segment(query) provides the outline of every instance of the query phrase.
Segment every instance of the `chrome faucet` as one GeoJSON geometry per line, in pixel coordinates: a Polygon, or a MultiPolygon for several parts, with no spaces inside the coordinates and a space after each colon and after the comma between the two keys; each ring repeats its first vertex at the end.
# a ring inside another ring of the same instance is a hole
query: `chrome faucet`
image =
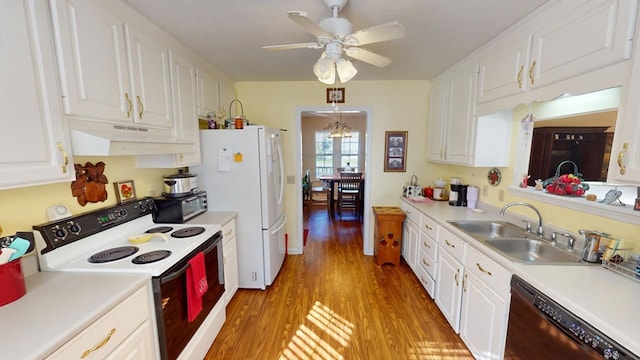
{"type": "Polygon", "coordinates": [[[524,206],[529,208],[533,210],[537,214],[539,222],[537,231],[537,235],[541,237],[544,237],[543,226],[543,222],[541,214],[538,209],[534,206],[528,203],[522,202],[514,202],[504,205],[500,212],[500,216],[504,216],[506,210],[510,207],[518,205],[524,206]]]}

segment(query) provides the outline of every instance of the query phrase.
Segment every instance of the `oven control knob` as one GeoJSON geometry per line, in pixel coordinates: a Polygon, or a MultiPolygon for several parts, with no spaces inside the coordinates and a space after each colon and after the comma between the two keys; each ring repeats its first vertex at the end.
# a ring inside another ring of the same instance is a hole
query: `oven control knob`
{"type": "Polygon", "coordinates": [[[76,223],[72,222],[70,222],[68,227],[72,234],[78,235],[80,233],[81,229],[80,225],[76,223]]]}
{"type": "Polygon", "coordinates": [[[56,238],[60,239],[64,239],[65,238],[67,234],[66,230],[57,225],[53,228],[53,232],[56,238]]]}
{"type": "Polygon", "coordinates": [[[618,351],[614,349],[613,348],[611,352],[612,354],[612,358],[615,360],[619,359],[620,355],[618,351]]]}
{"type": "Polygon", "coordinates": [[[139,208],[141,212],[145,212],[146,210],[146,205],[144,201],[140,201],[142,202],[139,202],[139,208]]]}
{"type": "Polygon", "coordinates": [[[127,211],[125,209],[121,209],[117,212],[117,216],[121,217],[125,217],[127,215],[127,211]]]}

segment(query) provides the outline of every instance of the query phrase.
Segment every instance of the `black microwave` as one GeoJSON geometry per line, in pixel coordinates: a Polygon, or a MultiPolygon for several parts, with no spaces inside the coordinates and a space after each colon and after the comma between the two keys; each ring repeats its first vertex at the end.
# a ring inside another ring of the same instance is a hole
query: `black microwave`
{"type": "Polygon", "coordinates": [[[156,223],[183,223],[200,214],[207,211],[207,200],[206,191],[202,191],[181,197],[164,197],[154,198],[156,209],[153,213],[153,221],[156,223]]]}

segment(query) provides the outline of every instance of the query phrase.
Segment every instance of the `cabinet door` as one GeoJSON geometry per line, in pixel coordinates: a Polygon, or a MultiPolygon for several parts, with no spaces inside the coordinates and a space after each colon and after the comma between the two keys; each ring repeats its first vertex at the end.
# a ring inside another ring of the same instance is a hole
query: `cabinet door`
{"type": "Polygon", "coordinates": [[[129,82],[123,22],[117,17],[112,15],[89,1],[62,0],[58,1],[51,0],[52,22],[55,36],[64,110],[66,114],[83,117],[108,120],[116,122],[132,122],[132,111],[133,101],[129,82]]]}
{"type": "Polygon", "coordinates": [[[225,294],[226,306],[230,302],[238,289],[239,285],[238,264],[238,260],[236,238],[234,237],[223,245],[224,261],[225,294]]]}
{"type": "Polygon", "coordinates": [[[430,103],[427,138],[427,159],[433,161],[440,162],[444,160],[444,146],[445,132],[447,120],[446,117],[447,95],[448,89],[445,82],[441,80],[432,82],[432,85],[430,93],[430,103]]]}
{"type": "Polygon", "coordinates": [[[473,155],[474,139],[472,135],[475,134],[475,112],[478,69],[478,65],[471,66],[462,66],[460,70],[451,75],[448,92],[447,121],[446,141],[444,158],[447,163],[462,164],[471,164],[473,160],[473,155]]]}
{"type": "Polygon", "coordinates": [[[146,321],[128,337],[115,349],[104,360],[118,360],[122,359],[137,360],[154,359],[155,350],[154,352],[153,333],[149,321],[146,321]]]}
{"type": "Polygon", "coordinates": [[[460,314],[462,290],[462,278],[464,274],[464,269],[460,263],[456,260],[446,251],[440,251],[440,255],[437,262],[436,283],[436,294],[435,301],[441,311],[456,333],[459,333],[460,314]]]}
{"type": "Polygon", "coordinates": [[[466,272],[464,276],[463,287],[463,294],[460,327],[460,335],[463,340],[475,358],[492,359],[499,359],[503,357],[506,338],[506,331],[508,312],[508,305],[506,301],[491,290],[485,285],[472,273],[466,272]]]}
{"type": "MultiPolygon", "coordinates": [[[[206,118],[208,113],[215,113],[219,111],[221,105],[220,103],[219,88],[218,81],[210,75],[198,68],[197,71],[197,92],[198,116],[206,118]]],[[[226,112],[230,110],[228,109],[221,109],[226,112]]],[[[227,114],[228,117],[236,114],[227,114]]]]}
{"type": "Polygon", "coordinates": [[[574,2],[562,3],[558,6],[565,12],[560,19],[551,18],[548,23],[533,34],[533,45],[530,66],[530,85],[532,89],[546,85],[616,63],[630,58],[634,27],[637,14],[637,1],[623,0],[594,1],[583,3],[574,2]]]}
{"type": "Polygon", "coordinates": [[[177,132],[181,139],[193,143],[193,151],[188,153],[181,153],[176,155],[176,164],[178,167],[195,165],[200,165],[200,142],[198,120],[196,112],[196,87],[195,66],[189,62],[176,56],[172,56],[172,70],[174,109],[174,114],[177,132]]]}
{"type": "Polygon", "coordinates": [[[492,51],[488,53],[488,57],[481,61],[479,67],[478,98],[478,103],[482,103],[526,91],[529,83],[528,78],[528,67],[532,36],[530,35],[524,39],[520,38],[513,40],[509,39],[510,42],[497,43],[492,45],[492,51]]]}
{"type": "Polygon", "coordinates": [[[418,228],[416,224],[411,221],[407,221],[405,224],[405,228],[406,230],[403,239],[403,256],[405,260],[411,269],[417,274],[417,258],[418,236],[418,228]],[[404,251],[406,248],[406,254],[404,251]]]}
{"type": "Polygon", "coordinates": [[[0,45],[0,68],[4,69],[0,79],[0,108],[3,118],[0,122],[0,133],[3,134],[0,144],[0,169],[4,175],[0,179],[0,189],[69,180],[73,169],[69,143],[65,140],[55,76],[55,65],[53,44],[50,40],[49,23],[46,5],[39,1],[11,0],[3,3],[3,8],[0,14],[0,34],[4,34],[0,45]]]}
{"type": "Polygon", "coordinates": [[[157,39],[130,26],[124,26],[128,36],[132,78],[135,98],[133,100],[134,123],[164,128],[173,128],[174,124],[171,112],[171,84],[169,66],[169,49],[163,45],[162,39],[157,39]]]}

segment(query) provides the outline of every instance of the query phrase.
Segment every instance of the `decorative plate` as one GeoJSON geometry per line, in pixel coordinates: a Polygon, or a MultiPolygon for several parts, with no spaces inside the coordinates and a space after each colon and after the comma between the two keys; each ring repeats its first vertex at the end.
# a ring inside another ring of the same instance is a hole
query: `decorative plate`
{"type": "Polygon", "coordinates": [[[487,179],[490,185],[495,186],[499,185],[501,181],[501,174],[500,170],[496,168],[493,168],[489,170],[487,177],[487,179]]]}

